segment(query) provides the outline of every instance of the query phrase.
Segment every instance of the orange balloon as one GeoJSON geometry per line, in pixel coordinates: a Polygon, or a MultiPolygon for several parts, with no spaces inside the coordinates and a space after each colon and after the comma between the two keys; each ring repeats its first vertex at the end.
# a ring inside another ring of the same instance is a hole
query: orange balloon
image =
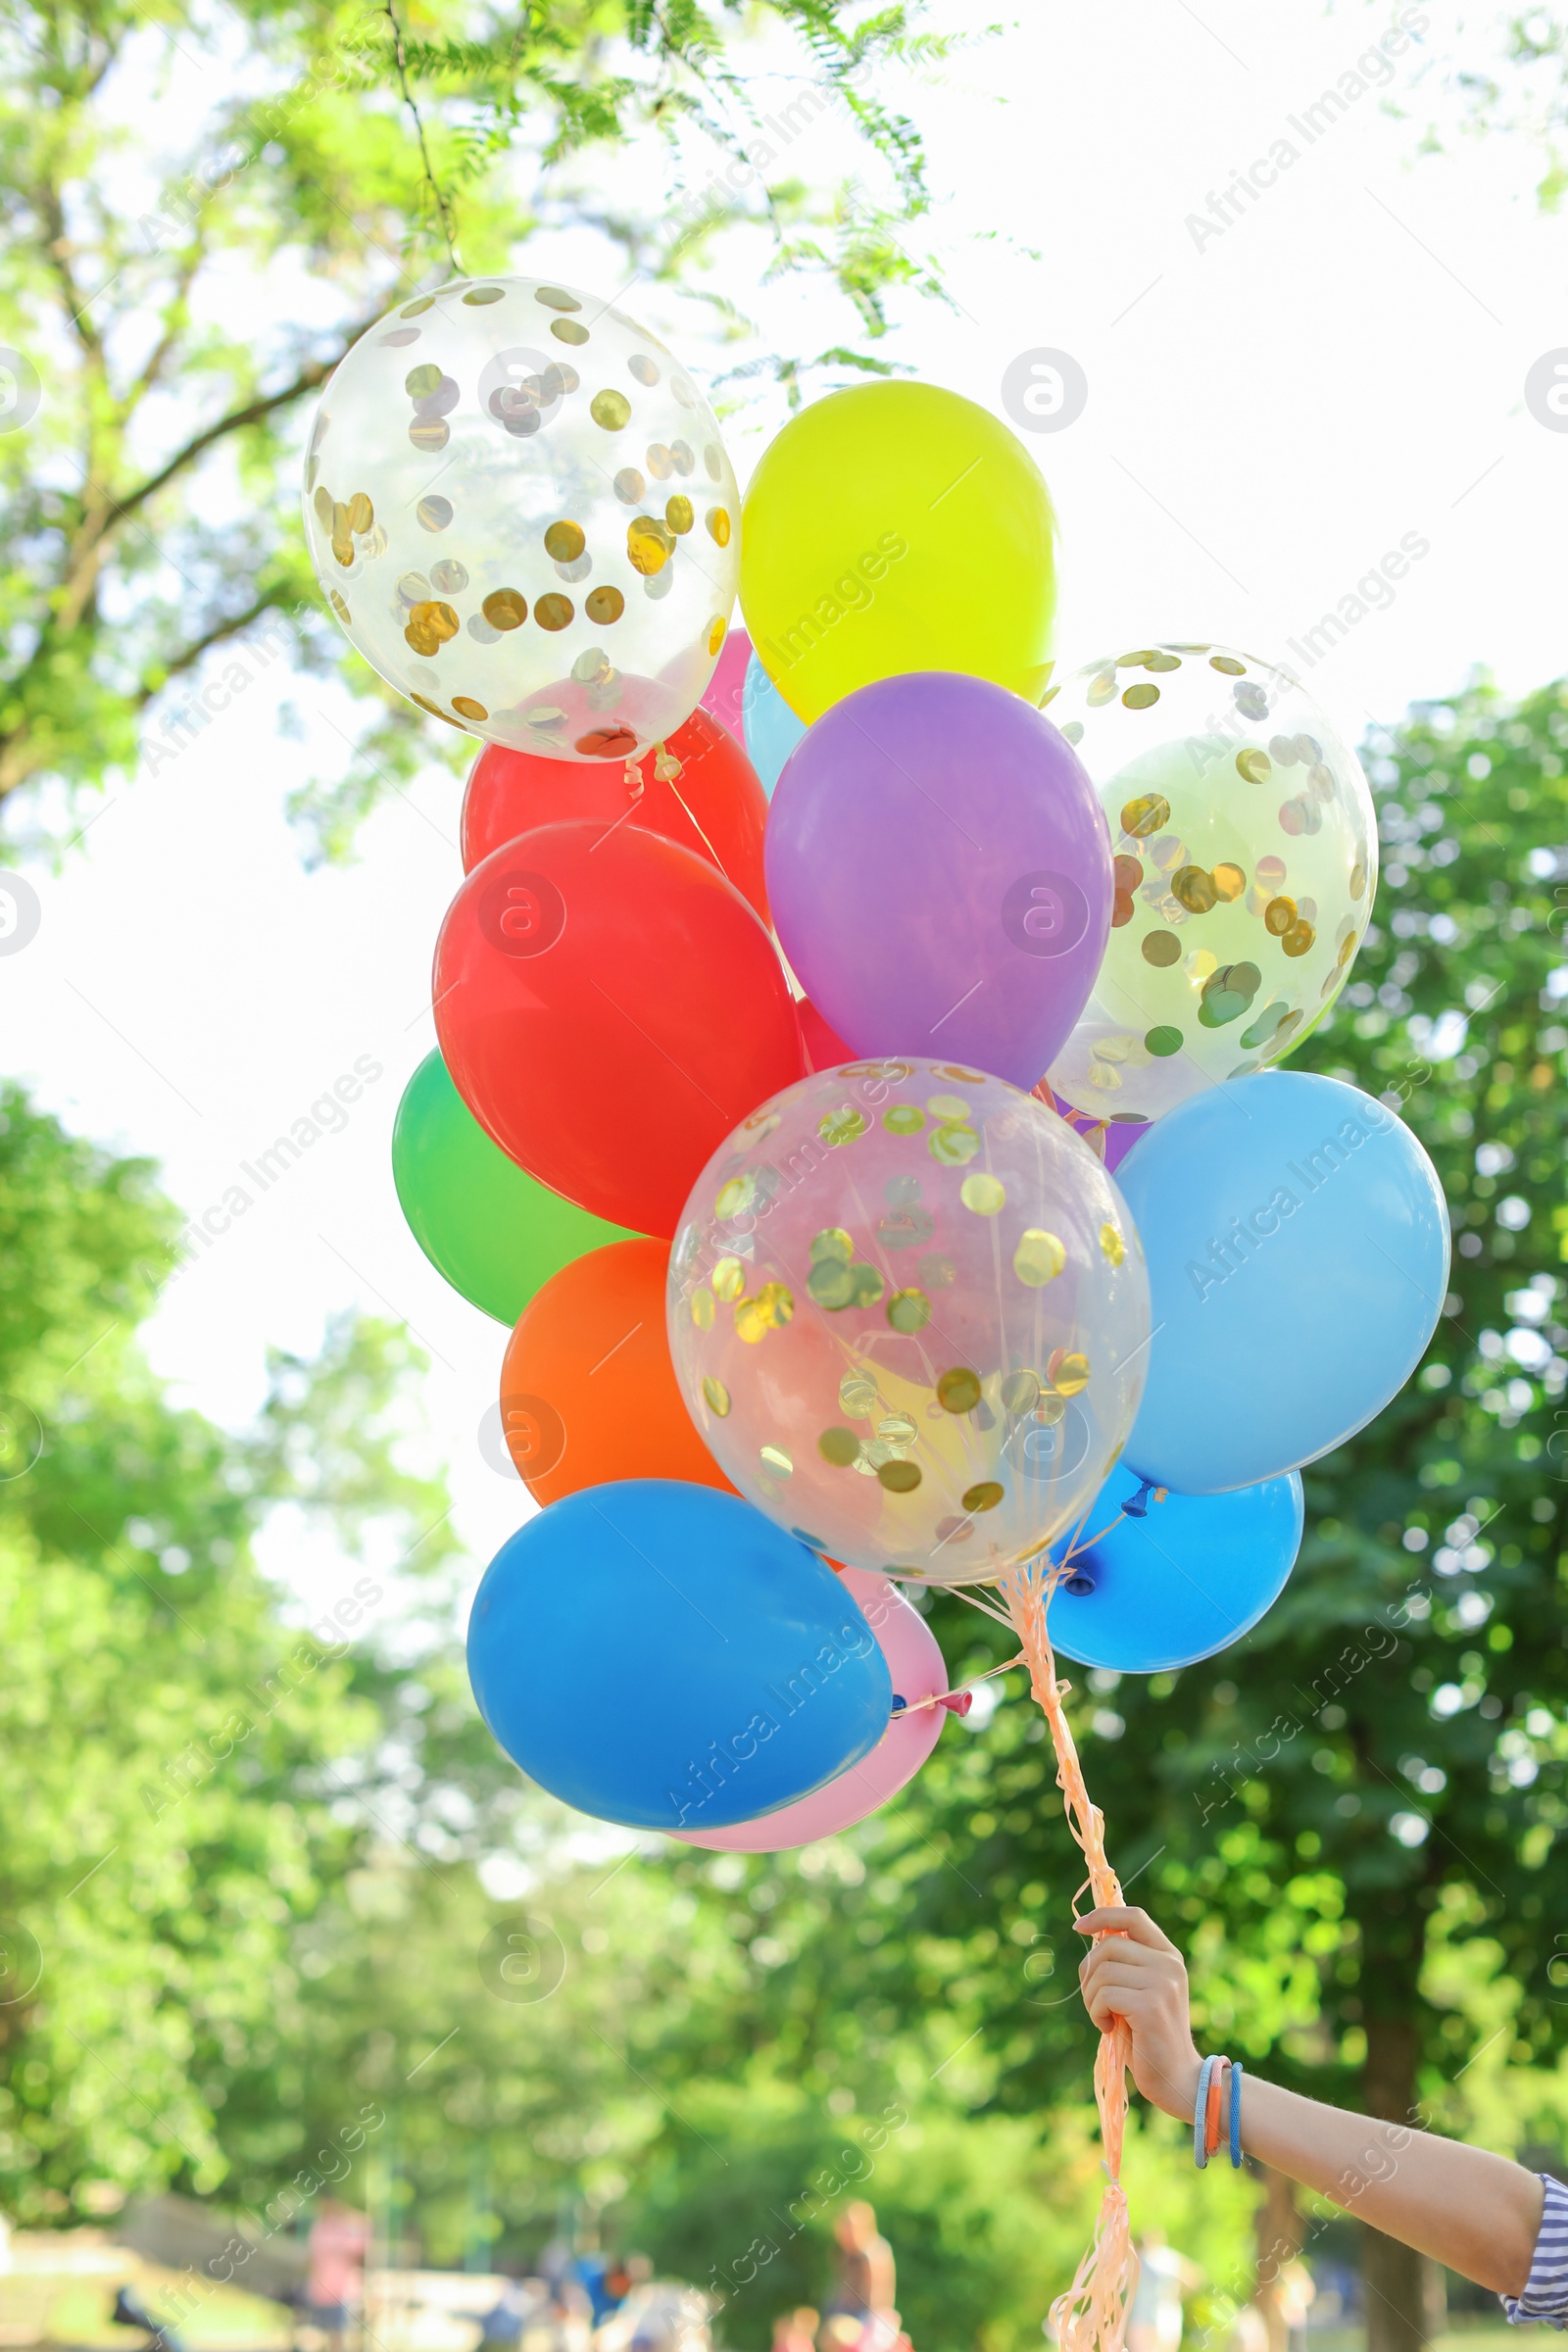
{"type": "Polygon", "coordinates": [[[518,1320],[505,1353],[501,1387],[502,1423],[513,1461],[538,1503],[546,1504],[583,1489],[617,1480],[652,1478],[677,1480],[736,1492],[709,1451],[688,1413],[675,1376],[666,1338],[665,1292],[669,1246],[662,1240],[634,1239],[597,1249],[561,1269],[537,1292],[518,1320]]]}

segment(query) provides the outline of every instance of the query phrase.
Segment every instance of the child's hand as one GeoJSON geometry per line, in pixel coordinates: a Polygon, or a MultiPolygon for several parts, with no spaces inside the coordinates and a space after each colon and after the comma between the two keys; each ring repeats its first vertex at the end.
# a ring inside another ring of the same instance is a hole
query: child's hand
{"type": "Polygon", "coordinates": [[[1128,1907],[1103,1907],[1081,1916],[1075,1923],[1079,1933],[1101,1936],[1079,1966],[1084,2002],[1095,2025],[1105,2032],[1116,2015],[1125,2019],[1132,2033],[1131,2069],[1139,2092],[1168,2113],[1190,2122],[1194,2113],[1200,2061],[1191,2034],[1188,1978],[1181,1954],[1144,1910],[1128,1907]]]}

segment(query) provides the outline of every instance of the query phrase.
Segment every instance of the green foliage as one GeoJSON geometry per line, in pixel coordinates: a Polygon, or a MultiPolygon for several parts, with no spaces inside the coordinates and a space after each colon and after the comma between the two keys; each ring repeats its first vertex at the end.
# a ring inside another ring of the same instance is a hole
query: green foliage
{"type": "MultiPolygon", "coordinates": [[[[7,229],[0,328],[40,372],[40,405],[0,440],[0,803],[30,782],[64,785],[68,804],[136,765],[143,716],[156,704],[161,726],[139,747],[150,774],[178,757],[220,707],[192,692],[211,677],[230,700],[283,654],[308,677],[338,679],[363,702],[362,727],[343,773],[292,802],[318,855],[341,855],[377,795],[442,748],[344,644],[319,600],[297,521],[294,450],[302,408],[359,334],[393,302],[465,270],[520,266],[536,230],[592,221],[620,241],[633,274],[702,283],[706,256],[720,231],[760,234],[780,269],[809,269],[834,285],[865,337],[883,332],[890,289],[937,281],[901,242],[927,207],[919,133],[877,90],[882,74],[927,70],[951,46],[917,30],[914,10],[892,6],[849,23],[836,0],[723,0],[718,9],[593,0],[496,12],[458,0],[430,0],[413,12],[346,0],[245,0],[216,16],[203,0],[72,0],[62,11],[24,4],[0,27],[0,214],[7,229]],[[683,194],[667,214],[641,202],[623,219],[597,192],[608,151],[642,134],[664,140],[683,194]],[[853,185],[808,190],[788,151],[818,115],[845,123],[866,171],[853,185]]],[[[765,365],[793,384],[806,361],[785,351],[765,365]]]]}

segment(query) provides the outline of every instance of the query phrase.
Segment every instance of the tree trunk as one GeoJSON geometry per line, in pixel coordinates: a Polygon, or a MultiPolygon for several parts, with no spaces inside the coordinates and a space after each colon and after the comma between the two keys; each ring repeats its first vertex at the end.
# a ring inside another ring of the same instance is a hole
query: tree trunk
{"type": "MultiPolygon", "coordinates": [[[[1363,2267],[1368,2352],[1421,2352],[1428,2339],[1427,2265],[1425,2257],[1369,2227],[1364,2230],[1363,2267]]],[[[1419,2130],[1416,2108],[1417,2034],[1410,2018],[1373,2013],[1366,2015],[1367,2053],[1363,2079],[1367,2113],[1381,2119],[1419,2130]]]]}

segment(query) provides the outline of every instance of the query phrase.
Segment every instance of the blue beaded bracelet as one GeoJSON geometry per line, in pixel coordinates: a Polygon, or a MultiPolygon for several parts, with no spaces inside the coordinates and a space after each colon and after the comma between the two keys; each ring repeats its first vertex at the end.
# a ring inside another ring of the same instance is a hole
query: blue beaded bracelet
{"type": "Polygon", "coordinates": [[[1200,2064],[1194,2120],[1194,2160],[1198,2169],[1206,2169],[1209,2158],[1206,2143],[1206,2117],[1208,2100],[1214,2070],[1223,2064],[1230,2067],[1229,2153],[1233,2169],[1240,2169],[1242,2162],[1241,2135],[1241,2079],[1244,2071],[1241,2063],[1217,2055],[1203,2059],[1200,2064]]]}

